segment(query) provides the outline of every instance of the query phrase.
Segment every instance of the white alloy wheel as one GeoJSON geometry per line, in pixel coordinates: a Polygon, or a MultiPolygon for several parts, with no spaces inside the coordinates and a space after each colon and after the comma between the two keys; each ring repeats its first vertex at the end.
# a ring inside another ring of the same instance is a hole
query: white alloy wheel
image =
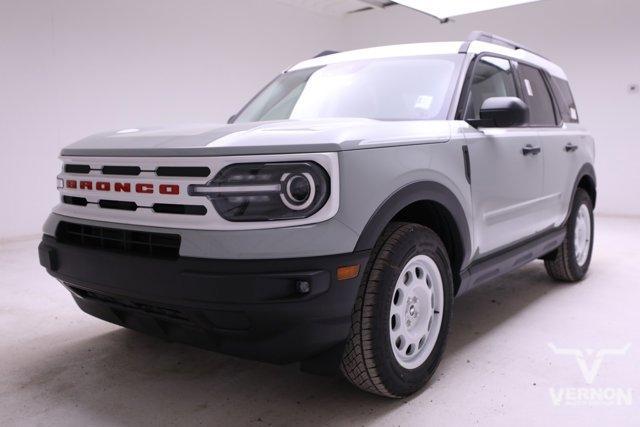
{"type": "Polygon", "coordinates": [[[584,265],[588,257],[590,251],[591,235],[591,219],[589,210],[586,205],[582,204],[579,209],[575,220],[574,237],[574,253],[577,264],[581,267],[584,265]]]}
{"type": "Polygon", "coordinates": [[[567,222],[567,230],[565,239],[560,246],[543,257],[547,273],[555,280],[566,282],[578,282],[584,278],[590,266],[594,234],[593,201],[592,196],[582,188],[578,188],[575,193],[570,216],[567,222]]]}
{"type": "Polygon", "coordinates": [[[439,270],[434,260],[426,255],[417,255],[410,259],[404,267],[396,283],[392,298],[389,320],[389,331],[391,343],[396,361],[405,369],[414,369],[422,365],[427,359],[435,346],[440,330],[444,305],[444,295],[442,278],[439,270]]]}

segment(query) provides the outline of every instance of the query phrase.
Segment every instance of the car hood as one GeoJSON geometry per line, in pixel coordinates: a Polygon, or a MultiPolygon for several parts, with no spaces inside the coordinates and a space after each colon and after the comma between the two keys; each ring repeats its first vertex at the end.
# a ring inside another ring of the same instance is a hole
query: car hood
{"type": "Polygon", "coordinates": [[[258,154],[277,154],[311,152],[327,152],[410,144],[447,142],[451,136],[448,121],[383,121],[367,119],[321,119],[317,120],[293,120],[232,124],[211,124],[168,127],[153,127],[134,129],[125,129],[92,135],[62,149],[62,156],[203,156],[258,154]]]}

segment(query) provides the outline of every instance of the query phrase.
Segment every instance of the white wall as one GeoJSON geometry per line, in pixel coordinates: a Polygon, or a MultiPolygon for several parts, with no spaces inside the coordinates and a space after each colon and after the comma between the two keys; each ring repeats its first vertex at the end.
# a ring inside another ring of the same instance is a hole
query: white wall
{"type": "Polygon", "coordinates": [[[640,2],[635,0],[544,0],[540,2],[459,17],[450,23],[442,24],[422,14],[400,6],[349,16],[347,20],[349,47],[356,48],[390,44],[428,41],[463,40],[471,30],[489,31],[517,41],[559,63],[568,74],[578,106],[581,122],[592,131],[596,139],[596,170],[598,178],[598,209],[599,214],[640,215],[640,142],[637,131],[640,121],[640,93],[630,94],[627,89],[629,83],[640,83],[640,2]]]}
{"type": "Polygon", "coordinates": [[[291,64],[328,48],[342,49],[408,42],[462,39],[474,28],[490,31],[521,42],[559,62],[570,76],[583,123],[593,131],[598,143],[599,213],[640,215],[640,168],[636,165],[640,156],[640,145],[633,128],[640,113],[640,94],[627,94],[627,84],[640,81],[640,25],[635,21],[640,12],[640,2],[629,0],[551,0],[458,18],[444,26],[427,17],[399,6],[340,18],[318,15],[266,0],[0,0],[0,207],[0,239],[38,233],[49,210],[56,203],[55,178],[60,166],[57,156],[62,146],[89,134],[108,129],[157,124],[223,121],[273,76],[291,64]]]}
{"type": "Polygon", "coordinates": [[[51,208],[57,201],[55,178],[61,167],[57,157],[63,146],[89,134],[114,128],[186,122],[224,122],[257,91],[287,66],[338,45],[342,28],[339,18],[317,15],[271,1],[259,0],[0,0],[0,207],[0,239],[37,233],[51,208]]]}

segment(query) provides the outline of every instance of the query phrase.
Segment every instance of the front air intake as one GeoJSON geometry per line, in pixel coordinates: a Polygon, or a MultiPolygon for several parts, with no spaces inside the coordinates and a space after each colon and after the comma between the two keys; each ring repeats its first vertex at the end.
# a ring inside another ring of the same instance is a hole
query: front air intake
{"type": "Polygon", "coordinates": [[[56,239],[61,243],[90,248],[160,258],[175,258],[179,257],[180,239],[179,235],[108,228],[96,226],[66,222],[59,222],[56,233],[56,239]]]}

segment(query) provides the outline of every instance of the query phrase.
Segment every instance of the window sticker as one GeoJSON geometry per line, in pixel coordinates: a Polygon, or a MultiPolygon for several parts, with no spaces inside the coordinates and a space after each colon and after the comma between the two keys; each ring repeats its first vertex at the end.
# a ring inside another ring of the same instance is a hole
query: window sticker
{"type": "Polygon", "coordinates": [[[418,109],[429,110],[432,104],[433,100],[433,96],[427,95],[422,95],[417,98],[417,99],[414,105],[414,108],[418,109]]]}
{"type": "Polygon", "coordinates": [[[533,97],[533,92],[531,84],[529,80],[528,79],[524,79],[524,83],[525,83],[526,90],[529,96],[533,97]]]}
{"type": "Polygon", "coordinates": [[[577,112],[575,108],[571,107],[570,108],[570,116],[572,120],[577,120],[577,112]]]}

